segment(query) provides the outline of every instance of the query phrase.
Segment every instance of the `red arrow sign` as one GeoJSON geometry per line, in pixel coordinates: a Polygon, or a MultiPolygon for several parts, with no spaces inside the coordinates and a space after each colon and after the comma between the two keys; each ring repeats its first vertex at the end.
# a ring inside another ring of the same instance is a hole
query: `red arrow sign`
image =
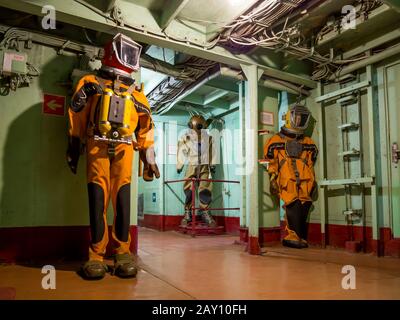
{"type": "Polygon", "coordinates": [[[48,114],[53,115],[64,116],[65,112],[65,100],[66,100],[65,96],[61,96],[49,94],[44,93],[43,106],[43,114],[48,114]]]}

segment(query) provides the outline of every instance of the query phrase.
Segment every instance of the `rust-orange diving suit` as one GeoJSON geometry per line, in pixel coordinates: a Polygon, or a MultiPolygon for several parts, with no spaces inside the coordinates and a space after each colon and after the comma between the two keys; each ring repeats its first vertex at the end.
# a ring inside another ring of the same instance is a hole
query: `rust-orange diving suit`
{"type": "Polygon", "coordinates": [[[283,241],[283,245],[296,248],[304,248],[308,246],[307,241],[307,220],[310,209],[317,190],[314,168],[315,161],[317,160],[318,150],[314,142],[311,138],[304,135],[304,131],[308,125],[310,115],[309,110],[302,106],[296,106],[288,112],[286,124],[281,128],[280,132],[269,139],[264,147],[264,158],[269,160],[268,172],[270,177],[270,189],[272,195],[278,195],[281,200],[283,200],[286,213],[286,219],[287,225],[286,230],[288,233],[283,241]]]}

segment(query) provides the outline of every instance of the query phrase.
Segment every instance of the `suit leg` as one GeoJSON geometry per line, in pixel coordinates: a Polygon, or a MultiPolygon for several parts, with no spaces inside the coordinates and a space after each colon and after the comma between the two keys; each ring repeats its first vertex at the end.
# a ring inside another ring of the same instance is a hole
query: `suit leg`
{"type": "Polygon", "coordinates": [[[109,195],[110,177],[109,172],[110,164],[107,152],[106,144],[100,142],[96,142],[90,139],[87,146],[87,176],[88,186],[89,208],[90,217],[91,243],[89,249],[89,260],[95,260],[102,261],[105,254],[109,238],[108,237],[108,229],[107,225],[106,212],[109,201],[109,195]]]}
{"type": "Polygon", "coordinates": [[[131,196],[130,187],[132,171],[133,149],[131,145],[120,144],[115,147],[115,155],[111,162],[111,196],[114,212],[114,219],[112,231],[112,236],[116,246],[115,250],[117,254],[130,254],[130,247],[131,239],[129,229],[130,231],[130,194],[131,196]]]}

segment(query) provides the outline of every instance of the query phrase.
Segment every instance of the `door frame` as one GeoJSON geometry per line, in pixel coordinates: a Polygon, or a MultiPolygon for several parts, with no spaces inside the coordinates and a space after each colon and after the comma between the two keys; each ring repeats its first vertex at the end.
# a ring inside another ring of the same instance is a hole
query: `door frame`
{"type": "Polygon", "coordinates": [[[390,130],[391,126],[389,104],[388,75],[387,73],[388,69],[400,65],[400,59],[395,59],[397,60],[386,65],[382,65],[383,79],[384,98],[385,116],[386,134],[387,144],[386,149],[388,155],[387,159],[388,177],[388,199],[389,197],[388,206],[389,210],[388,214],[388,219],[391,231],[393,237],[396,237],[395,232],[394,218],[393,205],[393,191],[392,193],[393,186],[393,182],[392,175],[393,171],[392,156],[392,139],[390,130]]]}

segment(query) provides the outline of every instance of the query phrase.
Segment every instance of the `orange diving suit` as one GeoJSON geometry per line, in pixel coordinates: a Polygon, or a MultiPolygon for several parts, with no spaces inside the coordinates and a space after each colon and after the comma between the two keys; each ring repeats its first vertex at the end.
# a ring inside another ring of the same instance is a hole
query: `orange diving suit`
{"type": "MultiPolygon", "coordinates": [[[[69,110],[69,145],[67,153],[67,161],[72,171],[76,173],[81,146],[86,144],[87,166],[87,175],[91,236],[91,243],[89,247],[89,259],[82,268],[82,272],[85,277],[91,279],[104,277],[107,267],[103,261],[109,239],[106,215],[110,197],[112,202],[114,211],[114,220],[112,230],[112,237],[116,244],[114,262],[114,272],[121,277],[131,277],[136,275],[137,271],[135,260],[130,251],[131,236],[129,232],[130,224],[130,186],[134,151],[139,150],[140,158],[144,163],[143,179],[150,182],[154,176],[159,177],[159,171],[154,161],[153,136],[154,127],[148,102],[143,92],[143,88],[137,88],[129,72],[125,72],[123,66],[117,67],[120,62],[116,59],[108,61],[107,57],[117,54],[115,50],[125,50],[121,46],[132,46],[127,52],[132,53],[134,47],[138,52],[138,56],[129,58],[138,60],[141,47],[130,39],[120,34],[113,38],[113,46],[106,55],[98,75],[88,75],[81,78],[76,87],[69,110]],[[132,138],[134,133],[136,137],[136,142],[132,138]]],[[[135,61],[127,61],[129,71],[135,71],[135,61]]],[[[126,53],[123,58],[128,59],[126,53]]]]}
{"type": "Polygon", "coordinates": [[[304,248],[308,246],[307,241],[307,219],[311,206],[316,194],[317,188],[314,169],[314,165],[317,159],[318,150],[314,142],[311,138],[304,135],[304,131],[308,126],[311,114],[305,106],[295,105],[286,115],[286,121],[280,132],[269,139],[264,147],[264,158],[269,161],[268,171],[270,178],[270,189],[272,195],[277,195],[284,202],[284,206],[286,213],[287,230],[288,234],[283,241],[283,245],[296,248],[304,248]]]}

